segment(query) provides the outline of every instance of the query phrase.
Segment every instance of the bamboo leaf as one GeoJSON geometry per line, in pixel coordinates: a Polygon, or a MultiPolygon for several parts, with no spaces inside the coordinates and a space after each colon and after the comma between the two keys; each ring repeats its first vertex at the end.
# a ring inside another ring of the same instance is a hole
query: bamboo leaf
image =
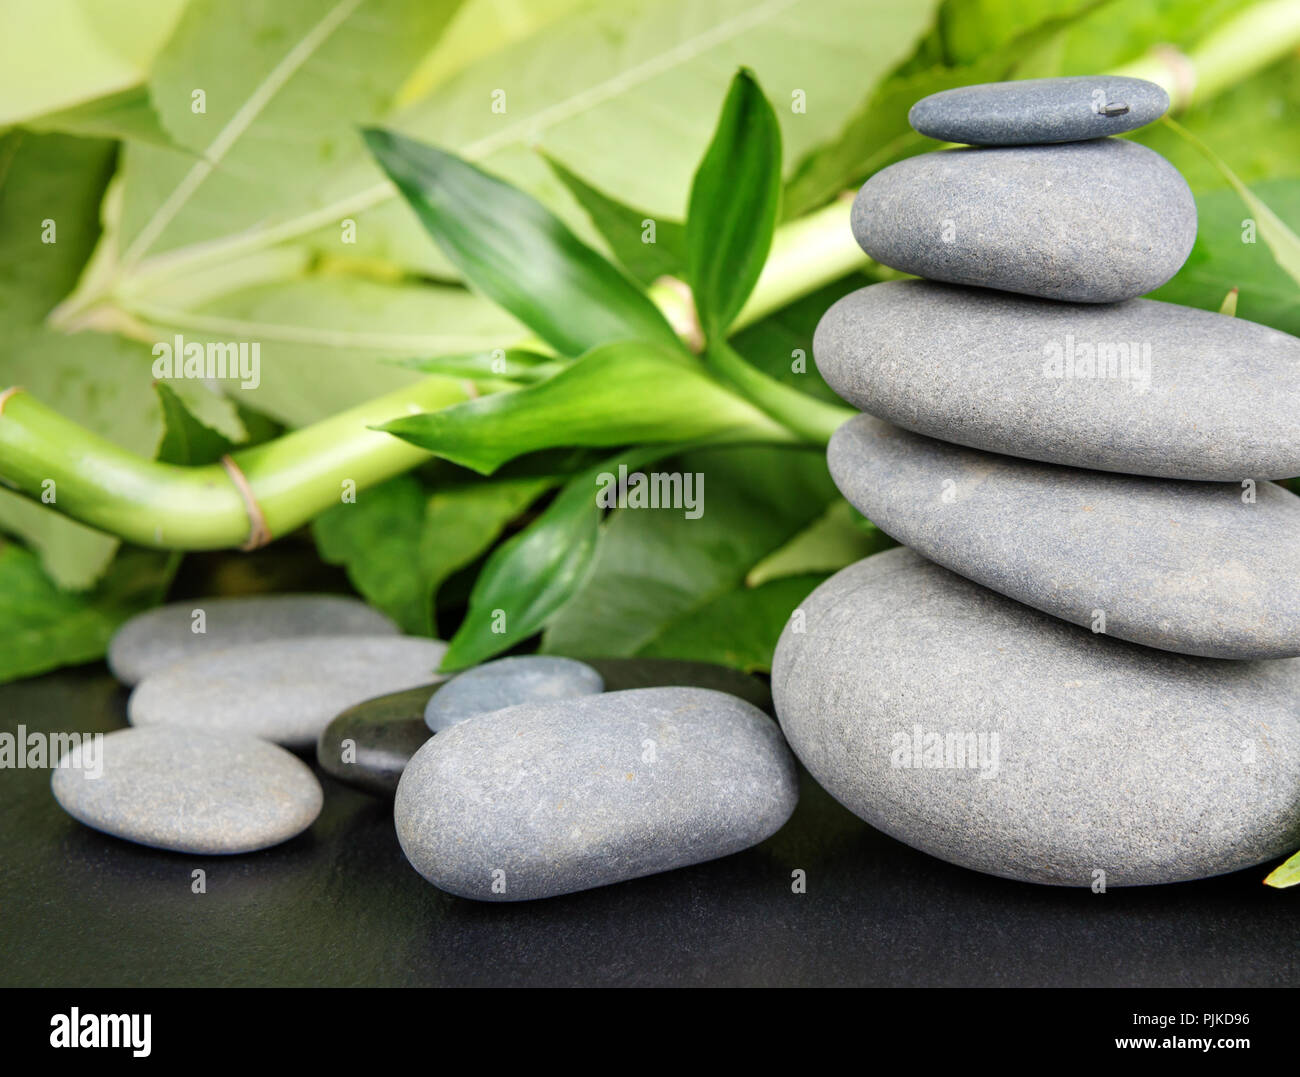
{"type": "Polygon", "coordinates": [[[684,277],[686,264],[686,232],[681,223],[667,219],[657,219],[646,212],[634,209],[597,190],[559,161],[547,156],[548,165],[586,212],[594,225],[628,273],[645,287],[664,276],[684,277]]]}
{"type": "Polygon", "coordinates": [[[592,467],[569,480],[545,512],[525,530],[497,548],[481,572],[472,591],[467,616],[451,642],[440,669],[446,673],[467,668],[504,651],[539,631],[576,593],[587,577],[598,544],[601,509],[596,496],[598,477],[604,472],[617,472],[620,465],[633,469],[673,450],[669,447],[629,451],[592,467]]]}
{"type": "Polygon", "coordinates": [[[1278,888],[1285,888],[1300,885],[1300,852],[1298,852],[1268,875],[1264,881],[1267,885],[1278,888]]]}
{"type": "Polygon", "coordinates": [[[404,359],[398,365],[425,373],[452,377],[490,380],[497,379],[528,383],[543,381],[565,369],[566,365],[550,356],[522,348],[500,348],[485,352],[404,359]]]}
{"type": "Polygon", "coordinates": [[[708,341],[720,340],[753,289],[771,247],[781,197],[781,133],[772,108],[751,72],[743,68],[732,81],[714,136],[696,172],[691,191],[687,221],[689,275],[701,327],[708,341]]]}
{"type": "Polygon", "coordinates": [[[524,453],[561,446],[612,447],[642,442],[719,441],[790,441],[792,435],[753,406],[713,380],[696,365],[675,351],[639,342],[621,342],[597,348],[549,380],[524,389],[494,394],[435,412],[398,419],[379,427],[445,459],[488,474],[505,462],[524,453]]]}
{"type": "Polygon", "coordinates": [[[364,132],[368,147],[446,255],[472,284],[563,354],[575,356],[601,344],[620,339],[644,339],[675,347],[677,337],[649,298],[600,255],[579,241],[563,223],[532,197],[446,152],[386,131],[372,129],[364,132]]]}

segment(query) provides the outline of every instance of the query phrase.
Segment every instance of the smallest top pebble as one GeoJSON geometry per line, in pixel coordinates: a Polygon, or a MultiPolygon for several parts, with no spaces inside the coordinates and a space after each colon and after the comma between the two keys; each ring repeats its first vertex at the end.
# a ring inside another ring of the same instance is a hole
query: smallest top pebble
{"type": "Polygon", "coordinates": [[[1003,146],[1082,141],[1129,132],[1159,119],[1170,107],[1169,97],[1161,87],[1146,80],[1114,76],[1085,76],[979,84],[951,89],[925,97],[911,107],[908,121],[917,132],[942,141],[974,145],[1003,146]]]}

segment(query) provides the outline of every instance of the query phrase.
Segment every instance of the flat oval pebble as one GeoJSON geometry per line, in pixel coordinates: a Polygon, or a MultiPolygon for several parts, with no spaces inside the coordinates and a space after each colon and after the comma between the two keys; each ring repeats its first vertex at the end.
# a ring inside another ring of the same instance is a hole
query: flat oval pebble
{"type": "Polygon", "coordinates": [[[1046,884],[1107,887],[1185,881],[1255,866],[1300,847],[1300,659],[1239,663],[1171,654],[1099,635],[1021,605],[900,547],[866,559],[839,572],[805,600],[780,639],[774,659],[773,690],[782,726],[800,760],[836,799],[876,828],[931,855],[993,875],[1046,884]]]}
{"type": "Polygon", "coordinates": [[[393,816],[402,850],[419,873],[439,888],[461,896],[488,901],[512,901],[548,897],[635,878],[724,856],[759,843],[780,828],[794,809],[798,793],[796,767],[775,723],[759,710],[728,694],[695,688],[649,688],[540,704],[524,704],[481,716],[437,734],[411,759],[398,787],[393,816]]]}
{"type": "Polygon", "coordinates": [[[128,701],[128,717],[133,726],[165,724],[253,735],[293,748],[313,747],[321,731],[340,710],[370,698],[432,681],[447,645],[439,641],[403,636],[324,636],[315,638],[279,640],[240,646],[187,659],[146,678],[134,689],[128,701]]]}
{"type": "Polygon", "coordinates": [[[1058,145],[949,150],[910,157],[876,173],[864,184],[853,203],[851,218],[855,238],[868,255],[887,266],[933,280],[986,287],[1053,299],[1087,303],[1111,303],[1148,293],[1169,280],[1186,261],[1196,237],[1197,215],[1194,198],[1180,173],[1160,155],[1134,142],[1103,139],[1058,145]]]}
{"type": "Polygon", "coordinates": [[[1237,484],[1180,482],[1059,467],[969,449],[908,432],[866,414],[841,426],[830,440],[828,459],[832,476],[847,499],[886,533],[947,568],[1047,613],[1133,642],[1187,654],[1236,659],[1300,657],[1300,498],[1280,486],[1263,481],[1246,492],[1237,484]]]}
{"type": "MultiPolygon", "coordinates": [[[[321,767],[334,778],[370,793],[392,799],[402,773],[413,754],[432,736],[423,716],[433,693],[446,690],[449,681],[378,697],[349,708],[333,719],[319,737],[316,753],[321,767]]],[[[607,691],[666,686],[687,686],[715,689],[738,697],[774,715],[770,693],[763,681],[735,669],[700,661],[651,658],[611,658],[585,660],[603,679],[607,691]]]]}
{"type": "Polygon", "coordinates": [[[1016,145],[1080,141],[1129,132],[1159,119],[1169,109],[1169,96],[1160,86],[1145,80],[1120,76],[1101,75],[1026,80],[981,84],[946,90],[921,99],[909,110],[908,121],[917,132],[942,141],[980,145],[1016,145]]]}
{"type": "Polygon", "coordinates": [[[590,666],[569,658],[527,655],[508,657],[485,663],[456,674],[429,699],[424,718],[430,731],[439,732],[472,717],[525,702],[543,702],[597,694],[604,690],[604,682],[599,673],[590,666]]]}
{"type": "Polygon", "coordinates": [[[302,833],[316,820],[323,803],[321,786],[309,768],[289,752],[257,738],[161,726],[113,731],[102,738],[98,760],[81,745],[64,756],[51,778],[52,791],[61,807],[80,822],[114,836],[161,849],[201,855],[245,853],[278,844],[302,833]]]}
{"type": "Polygon", "coordinates": [[[132,686],[148,675],[188,657],[237,645],[276,639],[330,635],[365,635],[398,634],[398,628],[390,619],[353,597],[319,594],[279,594],[198,599],[168,604],[139,614],[122,624],[110,642],[106,659],[115,678],[132,686]],[[202,632],[195,632],[198,611],[203,611],[202,632]]]}
{"type": "Polygon", "coordinates": [[[1173,304],[1143,300],[1102,307],[1069,305],[922,281],[874,284],[845,296],[830,308],[817,327],[813,348],[818,368],[835,392],[858,408],[922,434],[983,450],[1077,467],[1163,477],[1240,482],[1247,478],[1284,478],[1300,475],[1300,340],[1256,323],[1173,304]]]}

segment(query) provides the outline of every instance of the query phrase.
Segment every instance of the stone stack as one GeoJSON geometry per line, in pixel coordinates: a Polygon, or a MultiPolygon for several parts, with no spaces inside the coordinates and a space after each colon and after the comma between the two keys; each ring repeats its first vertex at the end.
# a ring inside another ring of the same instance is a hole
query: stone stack
{"type": "Polygon", "coordinates": [[[786,737],[814,776],[850,809],[886,833],[949,861],[1010,878],[1095,888],[1186,880],[1252,866],[1300,847],[1300,497],[1271,481],[1300,475],[1300,340],[1247,321],[1136,297],[1166,282],[1186,260],[1196,235],[1195,203],[1181,175],[1156,152],[1110,137],[1158,118],[1169,105],[1163,90],[1139,80],[1098,77],[1004,83],[951,90],[916,103],[909,118],[920,133],[970,146],[911,157],[871,177],[856,198],[851,219],[858,243],[878,262],[925,279],[873,284],[839,300],[820,321],[813,348],[820,371],[835,391],[864,412],[837,431],[827,453],[833,478],[851,503],[910,549],[889,550],[847,568],[816,590],[790,620],[774,657],[773,694],[786,737]]]}

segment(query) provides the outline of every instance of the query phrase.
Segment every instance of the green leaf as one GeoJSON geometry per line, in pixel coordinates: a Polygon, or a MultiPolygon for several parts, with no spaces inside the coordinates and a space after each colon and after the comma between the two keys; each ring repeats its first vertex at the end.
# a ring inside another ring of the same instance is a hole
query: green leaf
{"type": "Polygon", "coordinates": [[[1300,885],[1300,853],[1298,852],[1268,875],[1264,880],[1267,885],[1278,888],[1285,888],[1300,885]]]}
{"type": "Polygon", "coordinates": [[[672,471],[703,476],[703,513],[698,519],[687,519],[682,509],[619,508],[607,522],[591,574],[579,592],[549,623],[542,645],[547,653],[622,656],[638,654],[671,626],[742,586],[747,572],[818,518],[837,495],[821,453],[798,448],[718,448],[681,455],[671,462],[672,471]]]}
{"type": "Polygon", "coordinates": [[[42,570],[34,553],[0,540],[0,660],[0,682],[33,675],[55,668],[95,660],[103,655],[112,634],[124,620],[162,601],[179,560],[179,556],[124,548],[95,590],[76,595],[58,588],[42,570]]]}
{"type": "Polygon", "coordinates": [[[550,485],[550,479],[518,479],[453,487],[429,495],[415,475],[404,475],[358,493],[356,502],[339,504],[313,521],[313,534],[322,560],[345,567],[352,585],[371,603],[394,619],[406,633],[429,636],[436,633],[435,599],[444,579],[482,555],[509,522],[550,485]]]}
{"type": "Polygon", "coordinates": [[[644,286],[649,286],[663,276],[684,277],[686,272],[686,230],[681,223],[667,219],[659,220],[619,202],[588,184],[558,160],[547,157],[547,163],[582,207],[621,264],[633,278],[644,286]]]}
{"type": "Polygon", "coordinates": [[[460,288],[400,281],[384,283],[352,277],[308,275],[298,279],[244,287],[186,310],[167,305],[163,296],[134,304],[138,315],[167,339],[170,333],[181,332],[187,341],[255,342],[260,354],[260,382],[248,389],[236,380],[222,383],[229,396],[293,427],[315,422],[366,399],[418,382],[420,374],[395,364],[394,359],[452,353],[485,352],[517,342],[523,330],[514,319],[485,300],[460,288]]]}
{"type": "MultiPolygon", "coordinates": [[[[332,179],[365,164],[355,127],[384,117],[404,79],[440,35],[459,0],[299,0],[290,4],[234,4],[216,0],[191,0],[149,75],[148,88],[164,128],[182,153],[135,142],[126,148],[125,195],[120,249],[124,269],[130,271],[148,257],[259,228],[277,216],[317,208],[332,179]],[[202,108],[195,100],[195,90],[203,90],[202,108]]],[[[347,213],[326,217],[335,222],[347,213]]]]}
{"type": "Polygon", "coordinates": [[[522,348],[501,348],[486,352],[403,359],[398,365],[425,373],[452,377],[490,380],[503,379],[516,382],[531,383],[545,380],[565,369],[566,365],[550,356],[522,348]]]}
{"type": "Polygon", "coordinates": [[[670,346],[678,345],[675,334],[649,298],[600,255],[580,242],[564,224],[533,198],[447,152],[386,131],[372,129],[364,132],[368,147],[444,252],[472,284],[563,354],[574,356],[602,344],[621,339],[644,339],[670,346]]]}
{"type": "Polygon", "coordinates": [[[69,108],[45,114],[25,121],[24,126],[31,130],[42,132],[58,132],[84,137],[116,139],[145,142],[168,149],[177,149],[163,128],[145,86],[138,86],[69,108]]]}
{"type": "Polygon", "coordinates": [[[466,668],[500,653],[536,633],[571,599],[587,576],[598,541],[601,508],[596,497],[601,472],[617,472],[620,465],[635,469],[665,451],[640,449],[621,454],[570,479],[544,513],[525,530],[497,548],[484,566],[472,590],[467,616],[451,642],[440,669],[446,673],[466,668]]]}
{"type": "Polygon", "coordinates": [[[694,363],[675,351],[639,342],[621,342],[597,348],[549,380],[521,390],[494,394],[435,412],[401,418],[378,427],[443,458],[487,474],[521,454],[561,446],[610,447],[642,442],[719,441],[788,441],[792,436],[753,406],[714,381],[694,363]]]}
{"type": "Polygon", "coordinates": [[[897,545],[893,539],[862,518],[847,502],[841,499],[833,503],[826,513],[780,548],[762,560],[746,576],[746,586],[754,588],[783,577],[817,573],[831,573],[873,554],[897,545]]]}
{"type": "Polygon", "coordinates": [[[157,457],[162,462],[185,466],[200,466],[215,462],[231,450],[233,444],[225,436],[202,423],[192,415],[175,391],[163,382],[154,385],[162,407],[164,431],[157,457]]]}
{"type": "Polygon", "coordinates": [[[43,0],[39,3],[5,4],[5,48],[0,70],[0,127],[129,88],[140,81],[175,24],[185,0],[117,0],[109,6],[94,0],[43,0]]]}
{"type": "MultiPolygon", "coordinates": [[[[45,327],[45,316],[73,286],[99,234],[99,206],[116,155],[113,144],[64,136],[16,132],[0,137],[0,351],[0,391],[16,384],[68,417],[138,454],[152,457],[161,432],[159,403],[150,387],[150,358],[146,346],[117,337],[86,332],[68,337],[45,327]]],[[[58,514],[57,488],[50,489],[51,503],[37,503],[0,490],[0,530],[21,536],[40,557],[43,567],[61,587],[88,588],[106,568],[118,547],[117,540],[58,514]]]]}
{"type": "MultiPolygon", "coordinates": [[[[1226,294],[1235,287],[1238,291],[1236,316],[1300,336],[1300,287],[1279,265],[1262,236],[1262,225],[1232,189],[1226,188],[1197,195],[1198,232],[1195,244],[1186,264],[1172,280],[1154,292],[1151,298],[1219,311],[1226,294]]],[[[1281,179],[1258,184],[1254,195],[1272,207],[1276,216],[1300,224],[1300,179],[1281,179]]]]}
{"type": "Polygon", "coordinates": [[[827,576],[815,574],[791,576],[769,581],[754,587],[744,587],[725,593],[666,626],[655,638],[638,652],[639,657],[686,658],[717,663],[750,672],[768,672],[777,641],[792,612],[827,576]]]}
{"type": "Polygon", "coordinates": [[[689,277],[701,326],[708,341],[721,339],[755,285],[769,252],[778,214],[781,191],[781,132],[772,108],[751,72],[743,68],[732,81],[712,140],[696,172],[691,189],[687,222],[689,277]]]}

